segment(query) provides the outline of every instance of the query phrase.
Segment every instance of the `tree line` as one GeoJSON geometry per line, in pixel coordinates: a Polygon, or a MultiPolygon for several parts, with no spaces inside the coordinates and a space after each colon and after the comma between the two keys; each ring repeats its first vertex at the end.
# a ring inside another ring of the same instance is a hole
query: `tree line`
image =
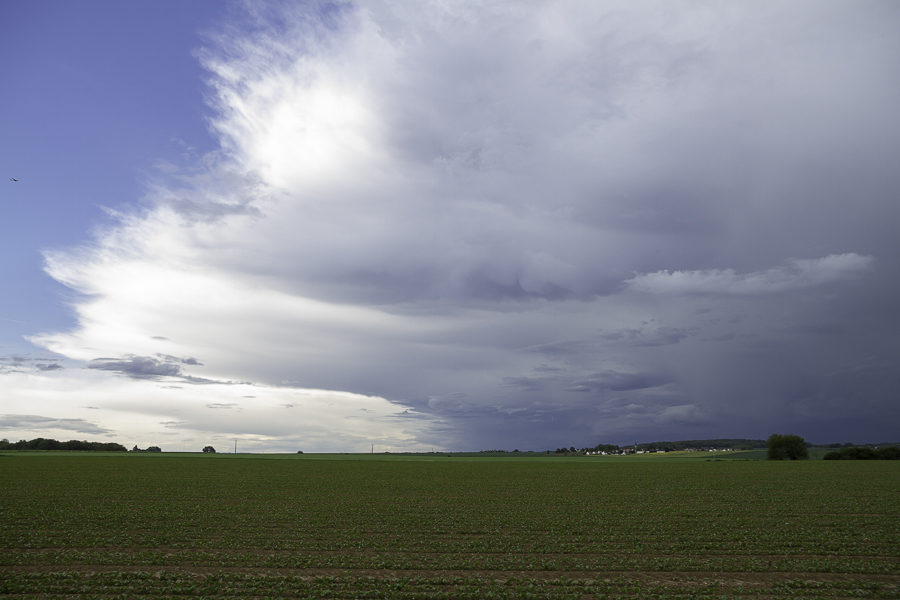
{"type": "Polygon", "coordinates": [[[94,451],[117,452],[126,452],[127,448],[120,444],[112,442],[92,442],[75,440],[71,440],[63,442],[53,439],[43,438],[36,438],[29,441],[22,440],[12,443],[5,439],[0,440],[0,450],[34,450],[51,451],[55,450],[60,451],[94,451]]]}
{"type": "Polygon", "coordinates": [[[900,447],[894,446],[889,446],[876,449],[865,447],[850,447],[830,452],[824,455],[823,460],[900,460],[900,447]]]}
{"type": "MultiPolygon", "coordinates": [[[[792,435],[772,434],[769,438],[767,444],[767,459],[772,460],[797,460],[809,458],[808,447],[811,445],[798,435],[792,435]]],[[[900,447],[892,446],[878,448],[850,446],[824,454],[823,460],[900,460],[900,447]]]]}
{"type": "Polygon", "coordinates": [[[722,449],[729,448],[735,450],[749,450],[767,447],[767,441],[759,439],[727,438],[720,439],[665,441],[635,444],[628,446],[621,446],[613,444],[599,444],[593,447],[577,448],[573,446],[557,448],[553,453],[558,454],[583,454],[589,452],[599,452],[614,453],[640,451],[665,451],[722,449]]]}

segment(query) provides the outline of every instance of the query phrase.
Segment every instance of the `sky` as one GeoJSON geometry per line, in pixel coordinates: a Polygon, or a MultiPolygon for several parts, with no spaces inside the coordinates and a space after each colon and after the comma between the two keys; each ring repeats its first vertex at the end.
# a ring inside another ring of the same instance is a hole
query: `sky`
{"type": "Polygon", "coordinates": [[[255,452],[314,452],[536,450],[683,439],[765,438],[774,433],[796,433],[815,443],[872,443],[900,440],[900,235],[900,36],[900,5],[890,1],[680,2],[512,1],[471,0],[328,2],[38,0],[0,3],[0,112],[5,118],[0,154],[0,438],[86,439],[194,452],[206,445],[255,452]]]}

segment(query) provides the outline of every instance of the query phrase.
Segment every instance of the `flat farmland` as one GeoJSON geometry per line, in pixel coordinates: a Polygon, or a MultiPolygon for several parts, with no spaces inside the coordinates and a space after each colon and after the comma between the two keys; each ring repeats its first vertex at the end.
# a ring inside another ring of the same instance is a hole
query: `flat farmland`
{"type": "Polygon", "coordinates": [[[645,459],[433,457],[281,455],[10,455],[0,456],[0,595],[12,598],[138,597],[435,598],[900,598],[900,464],[893,461],[814,461],[790,462],[645,459]]]}

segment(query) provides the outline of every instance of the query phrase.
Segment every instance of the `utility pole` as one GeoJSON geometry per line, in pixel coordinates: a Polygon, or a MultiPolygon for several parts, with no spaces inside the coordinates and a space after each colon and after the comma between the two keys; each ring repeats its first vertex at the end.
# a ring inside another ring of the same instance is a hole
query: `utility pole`
{"type": "Polygon", "coordinates": [[[371,453],[374,454],[374,444],[372,444],[372,449],[371,453]]]}
{"type": "Polygon", "coordinates": [[[235,439],[235,448],[234,452],[236,455],[237,445],[237,439],[235,439]]]}

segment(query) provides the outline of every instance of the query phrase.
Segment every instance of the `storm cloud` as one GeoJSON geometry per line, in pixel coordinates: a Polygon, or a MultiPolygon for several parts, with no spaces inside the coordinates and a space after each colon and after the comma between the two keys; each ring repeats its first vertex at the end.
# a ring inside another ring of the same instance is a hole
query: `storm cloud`
{"type": "Polygon", "coordinates": [[[249,17],[216,32],[199,56],[209,73],[211,107],[222,150],[181,172],[160,174],[144,204],[117,212],[117,223],[80,248],[47,252],[47,273],[81,294],[75,305],[78,328],[34,336],[31,340],[61,355],[137,380],[189,379],[182,356],[201,356],[209,380],[330,390],[383,398],[397,407],[407,441],[447,448],[534,448],[678,438],[764,437],[775,431],[792,431],[816,440],[873,440],[895,436],[898,349],[898,253],[900,124],[895,108],[900,92],[900,7],[890,3],[818,2],[712,5],[672,2],[466,2],[248,5],[249,17]]]}

